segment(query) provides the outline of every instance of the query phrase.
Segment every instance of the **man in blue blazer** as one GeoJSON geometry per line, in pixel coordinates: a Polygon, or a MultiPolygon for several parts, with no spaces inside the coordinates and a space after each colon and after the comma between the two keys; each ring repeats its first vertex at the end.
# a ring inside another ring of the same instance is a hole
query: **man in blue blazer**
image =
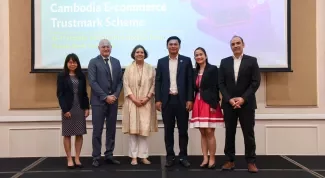
{"type": "Polygon", "coordinates": [[[118,98],[120,94],[122,87],[122,71],[121,66],[119,60],[111,56],[110,55],[112,47],[110,42],[106,39],[104,39],[99,42],[98,48],[101,54],[90,60],[88,67],[88,75],[89,81],[91,88],[91,96],[90,103],[92,107],[92,115],[93,133],[92,140],[93,150],[92,154],[93,160],[93,166],[96,167],[100,166],[99,160],[101,156],[101,150],[102,142],[101,142],[103,127],[105,119],[106,117],[106,141],[105,162],[112,164],[119,164],[121,163],[113,158],[113,152],[115,145],[116,122],[117,118],[118,104],[118,98]]]}
{"type": "Polygon", "coordinates": [[[158,60],[155,83],[155,97],[157,110],[162,112],[162,116],[164,125],[164,132],[165,145],[167,154],[166,167],[172,166],[175,164],[174,137],[175,119],[176,117],[179,136],[179,142],[180,150],[179,154],[180,162],[184,167],[189,167],[190,163],[187,159],[188,133],[188,121],[189,113],[192,109],[192,107],[194,96],[193,73],[193,66],[190,58],[182,55],[178,55],[180,49],[181,41],[178,37],[172,36],[167,39],[167,46],[169,53],[169,55],[158,60]]]}

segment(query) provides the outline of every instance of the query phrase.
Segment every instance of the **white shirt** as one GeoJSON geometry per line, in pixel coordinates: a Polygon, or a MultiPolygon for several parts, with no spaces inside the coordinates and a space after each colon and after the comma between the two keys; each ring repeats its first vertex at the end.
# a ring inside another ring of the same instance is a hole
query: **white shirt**
{"type": "Polygon", "coordinates": [[[175,94],[179,93],[178,92],[177,85],[177,78],[176,80],[177,74],[178,61],[178,57],[177,55],[175,59],[171,59],[169,56],[169,65],[170,81],[170,93],[175,94]]]}
{"type": "Polygon", "coordinates": [[[234,67],[235,81],[237,82],[238,75],[240,66],[242,60],[243,54],[238,57],[240,58],[236,58],[235,56],[233,56],[234,62],[234,67]]]}
{"type": "Polygon", "coordinates": [[[111,76],[112,82],[113,80],[113,76],[112,72],[111,61],[110,56],[106,58],[102,56],[103,59],[105,64],[109,63],[108,64],[110,69],[111,76]],[[109,59],[108,60],[106,63],[105,59],[109,59]]]}

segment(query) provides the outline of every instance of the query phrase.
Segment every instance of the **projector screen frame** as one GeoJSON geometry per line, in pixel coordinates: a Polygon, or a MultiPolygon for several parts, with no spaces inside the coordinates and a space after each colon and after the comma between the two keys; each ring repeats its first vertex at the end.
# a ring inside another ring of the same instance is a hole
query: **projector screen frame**
{"type": "MultiPolygon", "coordinates": [[[[260,68],[261,73],[262,72],[293,72],[291,65],[291,0],[286,0],[287,2],[286,26],[287,32],[287,61],[288,67],[286,68],[260,68]]],[[[58,73],[62,71],[64,69],[35,69],[35,27],[34,29],[35,23],[35,11],[34,4],[35,0],[31,0],[31,69],[30,73],[58,73]]],[[[83,72],[87,73],[87,69],[83,69],[83,72]]],[[[122,68],[123,72],[124,74],[124,68],[122,68]]]]}

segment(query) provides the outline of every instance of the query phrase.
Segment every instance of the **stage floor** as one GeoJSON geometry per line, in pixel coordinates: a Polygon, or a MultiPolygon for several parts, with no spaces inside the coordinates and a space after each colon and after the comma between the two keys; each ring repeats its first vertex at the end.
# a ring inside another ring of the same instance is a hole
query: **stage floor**
{"type": "Polygon", "coordinates": [[[104,164],[98,168],[93,168],[91,165],[91,157],[84,157],[80,159],[85,167],[82,169],[76,169],[70,170],[66,168],[66,159],[62,157],[25,158],[0,158],[0,178],[13,178],[15,177],[30,178],[88,178],[92,177],[101,178],[113,177],[120,178],[133,178],[137,177],[146,178],[195,178],[199,177],[212,178],[216,177],[221,178],[279,178],[287,178],[291,177],[298,178],[325,178],[325,156],[257,156],[257,167],[259,168],[259,172],[255,174],[247,172],[247,166],[243,156],[237,156],[236,169],[232,171],[221,171],[220,168],[226,157],[217,155],[216,159],[218,167],[214,170],[202,169],[199,166],[203,157],[199,156],[190,156],[188,160],[192,163],[190,168],[183,168],[178,164],[171,168],[164,168],[165,156],[152,156],[149,158],[152,163],[151,165],[144,165],[140,164],[136,166],[130,165],[130,159],[127,157],[116,157],[121,163],[121,165],[110,165],[104,164]]]}

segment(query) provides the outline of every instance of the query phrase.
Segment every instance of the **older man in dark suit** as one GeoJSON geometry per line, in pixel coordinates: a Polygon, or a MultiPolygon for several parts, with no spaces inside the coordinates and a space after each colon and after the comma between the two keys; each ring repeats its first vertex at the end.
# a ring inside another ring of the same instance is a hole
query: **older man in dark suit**
{"type": "Polygon", "coordinates": [[[169,55],[158,60],[155,85],[155,92],[156,106],[157,110],[161,111],[164,125],[164,136],[167,155],[166,167],[169,167],[175,164],[174,139],[175,118],[176,118],[179,137],[179,141],[180,151],[179,156],[181,164],[186,167],[191,166],[187,158],[188,134],[188,121],[189,113],[192,109],[192,105],[194,96],[193,71],[192,63],[190,58],[179,54],[179,52],[181,41],[178,37],[174,36],[167,39],[167,46],[169,53],[169,55]]]}
{"type": "Polygon", "coordinates": [[[118,98],[120,94],[122,87],[122,71],[121,66],[119,60],[111,56],[110,55],[112,47],[110,41],[104,39],[99,42],[98,48],[101,54],[90,60],[88,68],[88,75],[89,81],[91,88],[91,96],[90,103],[92,106],[92,114],[93,134],[92,138],[93,152],[92,154],[93,158],[93,166],[96,167],[100,166],[99,160],[101,156],[101,151],[102,141],[101,141],[104,122],[106,117],[106,142],[105,161],[110,164],[119,164],[121,163],[113,158],[113,153],[115,145],[116,122],[117,118],[118,104],[118,98]]]}
{"type": "Polygon", "coordinates": [[[222,108],[224,112],[224,117],[226,129],[226,141],[224,151],[225,155],[230,159],[222,166],[222,170],[232,170],[235,166],[234,162],[235,160],[235,137],[238,118],[243,132],[245,145],[245,157],[248,164],[248,172],[257,172],[258,170],[255,164],[256,158],[256,149],[254,129],[255,123],[255,110],[257,107],[255,94],[259,87],[261,78],[258,63],[256,58],[245,54],[243,54],[244,42],[242,38],[238,36],[234,36],[231,40],[231,48],[233,52],[233,56],[222,59],[219,70],[219,85],[222,96],[222,108]]]}

